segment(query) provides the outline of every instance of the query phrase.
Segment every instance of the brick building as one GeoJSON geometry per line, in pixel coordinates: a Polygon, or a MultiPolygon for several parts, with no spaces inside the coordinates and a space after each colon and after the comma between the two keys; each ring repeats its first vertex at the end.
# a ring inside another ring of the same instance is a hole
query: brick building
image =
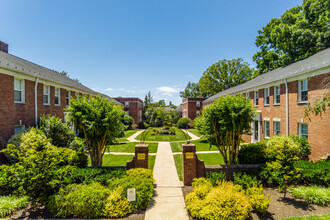
{"type": "Polygon", "coordinates": [[[182,103],[182,117],[187,117],[193,120],[200,115],[201,115],[201,113],[203,105],[202,101],[203,101],[207,98],[186,98],[182,103]]]}
{"type": "Polygon", "coordinates": [[[134,119],[134,122],[137,126],[138,124],[138,123],[142,121],[143,111],[143,103],[141,99],[137,98],[127,98],[120,97],[116,98],[113,98],[117,101],[123,104],[124,106],[124,111],[130,116],[134,119]]]}
{"type": "MultiPolygon", "coordinates": [[[[8,54],[8,45],[0,41],[0,128],[0,137],[7,140],[15,133],[28,127],[35,125],[38,119],[41,114],[54,115],[65,121],[65,108],[70,104],[70,98],[76,94],[94,96],[99,94],[80,83],[61,74],[15,56],[8,54]]],[[[112,99],[105,95],[101,95],[105,98],[112,99]]],[[[117,102],[116,104],[121,104],[117,102]]]]}
{"type": "Polygon", "coordinates": [[[330,94],[330,47],[316,54],[304,59],[261,75],[245,83],[221,92],[203,101],[203,106],[208,105],[221,96],[237,94],[242,94],[248,97],[257,110],[257,115],[251,125],[252,134],[243,137],[246,142],[254,142],[266,139],[273,135],[280,134],[286,135],[295,134],[308,138],[312,149],[312,154],[310,159],[316,160],[325,155],[330,153],[330,116],[329,112],[321,116],[316,116],[312,115],[310,121],[304,117],[305,108],[308,102],[314,103],[315,99],[320,98],[326,93],[330,94]]]}

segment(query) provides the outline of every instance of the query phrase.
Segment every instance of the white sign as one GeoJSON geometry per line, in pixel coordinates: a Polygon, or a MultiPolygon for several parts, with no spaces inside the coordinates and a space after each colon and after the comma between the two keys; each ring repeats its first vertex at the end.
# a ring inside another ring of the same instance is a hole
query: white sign
{"type": "Polygon", "coordinates": [[[135,201],[136,199],[136,193],[135,188],[128,188],[127,191],[127,200],[130,201],[135,201]]]}

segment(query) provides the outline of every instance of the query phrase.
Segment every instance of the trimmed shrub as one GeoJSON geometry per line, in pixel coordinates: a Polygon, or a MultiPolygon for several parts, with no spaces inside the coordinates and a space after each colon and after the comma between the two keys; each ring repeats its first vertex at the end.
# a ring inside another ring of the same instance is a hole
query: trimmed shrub
{"type": "Polygon", "coordinates": [[[47,138],[50,138],[51,140],[52,145],[60,147],[68,147],[75,137],[75,133],[74,132],[68,124],[64,122],[59,118],[55,116],[47,116],[47,119],[44,114],[39,118],[38,127],[39,129],[43,131],[47,138]]]}
{"type": "Polygon", "coordinates": [[[204,199],[211,190],[213,188],[212,185],[211,181],[209,179],[201,178],[195,178],[192,183],[192,185],[194,188],[194,192],[196,196],[200,199],[204,199]]]}
{"type": "Polygon", "coordinates": [[[107,199],[104,210],[104,215],[108,217],[115,218],[125,217],[125,216],[135,210],[133,208],[132,206],[125,196],[123,196],[124,192],[122,191],[124,191],[122,187],[117,187],[119,188],[114,189],[111,193],[107,199]]]}
{"type": "Polygon", "coordinates": [[[309,185],[313,184],[327,186],[327,188],[330,184],[330,161],[318,161],[314,163],[313,162],[305,161],[299,161],[299,162],[295,164],[295,167],[299,168],[302,170],[301,175],[299,179],[299,183],[307,185],[309,185]]]}
{"type": "Polygon", "coordinates": [[[298,144],[299,146],[299,155],[298,155],[301,160],[305,160],[308,161],[309,157],[309,156],[311,153],[311,149],[310,145],[308,141],[305,137],[300,137],[297,135],[290,135],[290,138],[292,138],[294,142],[298,144]]]}
{"type": "Polygon", "coordinates": [[[175,127],[171,127],[169,130],[170,135],[176,135],[176,131],[175,127]]]}
{"type": "Polygon", "coordinates": [[[256,177],[257,176],[252,176],[245,173],[240,172],[238,173],[234,173],[234,184],[241,185],[244,190],[246,190],[251,187],[255,186],[259,186],[261,185],[261,181],[258,181],[256,177]]]}
{"type": "Polygon", "coordinates": [[[188,128],[189,128],[189,123],[191,120],[190,118],[184,117],[182,119],[181,117],[177,123],[177,127],[180,128],[185,128],[183,129],[188,128]]]}
{"type": "Polygon", "coordinates": [[[88,157],[85,153],[85,147],[84,149],[85,143],[84,139],[82,139],[77,137],[70,143],[69,148],[75,151],[76,151],[75,165],[78,167],[87,167],[88,163],[88,157]]]}
{"type": "Polygon", "coordinates": [[[20,197],[10,196],[2,196],[4,197],[0,197],[0,218],[4,218],[7,217],[12,214],[16,211],[20,209],[24,208],[28,205],[29,201],[27,196],[20,197]]]}
{"type": "Polygon", "coordinates": [[[165,129],[161,129],[160,131],[159,129],[159,135],[169,135],[170,134],[169,130],[165,129]]]}
{"type": "Polygon", "coordinates": [[[258,143],[254,143],[242,145],[238,153],[238,160],[239,164],[263,164],[268,161],[266,153],[266,143],[264,142],[256,142],[258,143]]]}
{"type": "Polygon", "coordinates": [[[265,198],[263,191],[264,191],[261,185],[259,186],[255,185],[246,189],[246,194],[249,200],[249,203],[255,212],[263,214],[265,214],[270,204],[270,199],[268,194],[265,198]]]}
{"type": "Polygon", "coordinates": [[[192,217],[196,218],[200,218],[213,220],[224,219],[247,219],[249,216],[251,208],[248,199],[241,190],[241,188],[235,186],[229,182],[223,181],[216,187],[212,188],[208,194],[203,199],[197,196],[195,192],[188,194],[186,198],[186,206],[188,210],[192,217]]]}
{"type": "Polygon", "coordinates": [[[226,174],[223,172],[208,172],[206,175],[207,179],[210,180],[210,181],[214,187],[215,186],[219,184],[218,183],[224,180],[226,180],[226,174]]]}
{"type": "Polygon", "coordinates": [[[124,125],[128,126],[127,127],[127,129],[132,129],[132,125],[134,124],[134,120],[131,116],[127,115],[124,115],[123,120],[124,125]]]}
{"type": "Polygon", "coordinates": [[[148,169],[140,168],[136,168],[128,170],[127,169],[126,173],[128,176],[133,178],[140,177],[149,179],[153,182],[155,182],[155,181],[153,177],[152,171],[148,169]]]}
{"type": "Polygon", "coordinates": [[[150,202],[151,198],[153,195],[153,183],[150,179],[141,177],[132,177],[129,176],[118,179],[110,180],[108,181],[109,185],[109,187],[112,191],[118,187],[122,187],[123,188],[122,195],[123,196],[127,198],[126,194],[128,188],[135,188],[136,190],[136,201],[131,202],[133,209],[145,209],[148,205],[150,202]]]}
{"type": "Polygon", "coordinates": [[[126,174],[125,170],[121,169],[110,170],[106,169],[98,168],[78,168],[73,171],[69,177],[67,177],[66,183],[69,184],[75,183],[78,184],[84,183],[82,184],[90,184],[95,182],[99,182],[101,184],[105,186],[107,186],[108,181],[112,179],[122,178],[122,177],[126,176],[126,174]]]}
{"type": "Polygon", "coordinates": [[[94,218],[104,216],[104,212],[103,211],[108,198],[110,194],[110,190],[99,183],[93,183],[89,185],[77,184],[68,185],[66,188],[61,188],[58,193],[50,197],[47,207],[50,211],[55,217],[69,217],[94,218]]]}
{"type": "Polygon", "coordinates": [[[303,199],[308,202],[308,203],[313,204],[324,206],[330,203],[330,189],[318,186],[300,186],[298,187],[294,187],[289,189],[290,194],[297,198],[299,198],[303,199]]]}

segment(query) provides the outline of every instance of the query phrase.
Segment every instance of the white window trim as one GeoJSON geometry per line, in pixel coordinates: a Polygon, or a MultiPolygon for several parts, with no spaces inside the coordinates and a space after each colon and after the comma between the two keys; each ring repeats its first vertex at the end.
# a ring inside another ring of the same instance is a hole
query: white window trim
{"type": "MultiPolygon", "coordinates": [[[[276,131],[276,125],[275,127],[276,123],[280,123],[280,120],[276,121],[274,119],[273,126],[273,135],[278,135],[276,133],[277,129],[276,131]]],[[[279,134],[281,134],[281,128],[279,131],[279,134]]]]}
{"type": "Polygon", "coordinates": [[[21,131],[15,132],[15,134],[26,129],[24,124],[19,124],[21,125],[15,125],[15,129],[16,127],[20,127],[23,128],[19,130],[21,131]]]}
{"type": "Polygon", "coordinates": [[[200,108],[200,101],[196,101],[196,107],[199,108],[200,108]]]}
{"type": "Polygon", "coordinates": [[[44,99],[44,95],[48,95],[48,103],[45,103],[43,99],[43,104],[46,105],[50,105],[50,86],[48,85],[44,85],[43,88],[43,97],[44,99]],[[45,87],[48,87],[48,94],[45,94],[45,87]]]}
{"type": "Polygon", "coordinates": [[[14,92],[15,90],[15,79],[18,80],[20,80],[22,83],[21,88],[22,86],[21,91],[21,100],[23,101],[15,101],[15,96],[14,99],[14,103],[23,103],[24,105],[25,101],[25,81],[24,79],[16,78],[15,76],[14,81],[14,92]]]}
{"type": "Polygon", "coordinates": [[[58,96],[58,104],[55,103],[55,106],[61,106],[61,89],[56,87],[55,86],[54,93],[54,100],[56,100],[56,96],[57,98],[58,96]],[[56,90],[60,91],[59,92],[59,93],[57,97],[56,95],[56,90]]]}
{"type": "Polygon", "coordinates": [[[259,106],[259,90],[255,90],[257,91],[254,91],[254,106],[259,106]],[[256,94],[258,93],[258,98],[256,98],[256,94]],[[258,100],[258,104],[256,104],[256,100],[258,100]]]}
{"type": "Polygon", "coordinates": [[[66,106],[69,106],[70,105],[71,95],[71,91],[70,90],[66,90],[67,94],[66,92],[66,101],[65,99],[66,103],[66,106]],[[70,104],[67,104],[67,99],[69,102],[68,103],[70,104]],[[68,92],[68,97],[67,95],[68,92]]]}
{"type": "Polygon", "coordinates": [[[270,137],[270,120],[264,120],[264,138],[269,139],[270,137]],[[266,122],[268,122],[268,124],[269,136],[266,136],[266,122]]]}
{"type": "MultiPolygon", "coordinates": [[[[302,125],[307,125],[308,127],[308,124],[306,123],[298,123],[298,136],[301,137],[302,135],[302,125]]],[[[307,136],[310,136],[308,134],[307,132],[307,136]]]]}
{"type": "Polygon", "coordinates": [[[269,106],[270,102],[270,88],[265,88],[264,91],[264,106],[269,106]],[[266,91],[268,91],[268,104],[266,104],[266,91]]]}
{"type": "Polygon", "coordinates": [[[298,103],[308,103],[308,94],[307,97],[307,101],[301,101],[301,91],[302,93],[301,88],[301,83],[306,80],[307,84],[307,95],[308,93],[308,79],[302,79],[304,80],[299,80],[298,83],[298,103]]]}
{"type": "Polygon", "coordinates": [[[125,101],[125,108],[129,108],[129,101],[125,101]]]}
{"type": "Polygon", "coordinates": [[[250,98],[249,93],[248,91],[245,95],[246,98],[250,98]]]}
{"type": "Polygon", "coordinates": [[[276,101],[276,96],[277,96],[276,92],[276,88],[279,87],[279,94],[278,94],[280,97],[281,91],[280,85],[276,85],[278,86],[274,86],[274,96],[273,94],[274,98],[274,103],[272,104],[276,105],[280,105],[280,101],[278,104],[276,101]]]}

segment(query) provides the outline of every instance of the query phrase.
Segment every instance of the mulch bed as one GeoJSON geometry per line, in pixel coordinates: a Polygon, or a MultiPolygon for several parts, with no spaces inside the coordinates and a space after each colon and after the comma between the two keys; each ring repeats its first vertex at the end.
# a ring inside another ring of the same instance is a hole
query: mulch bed
{"type": "MultiPolygon", "coordinates": [[[[55,219],[51,214],[45,207],[40,205],[35,205],[37,206],[28,206],[27,208],[20,210],[16,212],[11,216],[10,215],[10,219],[55,219]]],[[[125,218],[121,218],[121,219],[126,220],[144,220],[145,216],[145,210],[136,210],[134,213],[125,218]]],[[[110,219],[105,217],[103,218],[98,218],[101,219],[110,219]]],[[[74,219],[83,219],[81,218],[71,218],[74,219]]]]}
{"type": "MultiPolygon", "coordinates": [[[[264,220],[279,219],[291,217],[299,217],[304,216],[317,215],[330,214],[330,206],[324,206],[310,205],[303,200],[294,198],[288,192],[285,199],[283,197],[283,193],[278,193],[278,189],[270,188],[265,188],[264,194],[269,194],[271,200],[270,205],[266,214],[264,215],[253,213],[252,214],[250,219],[255,220],[264,220]]],[[[193,191],[193,186],[183,186],[182,191],[185,198],[188,193],[193,191]]],[[[194,218],[190,217],[191,220],[194,218]]]]}

